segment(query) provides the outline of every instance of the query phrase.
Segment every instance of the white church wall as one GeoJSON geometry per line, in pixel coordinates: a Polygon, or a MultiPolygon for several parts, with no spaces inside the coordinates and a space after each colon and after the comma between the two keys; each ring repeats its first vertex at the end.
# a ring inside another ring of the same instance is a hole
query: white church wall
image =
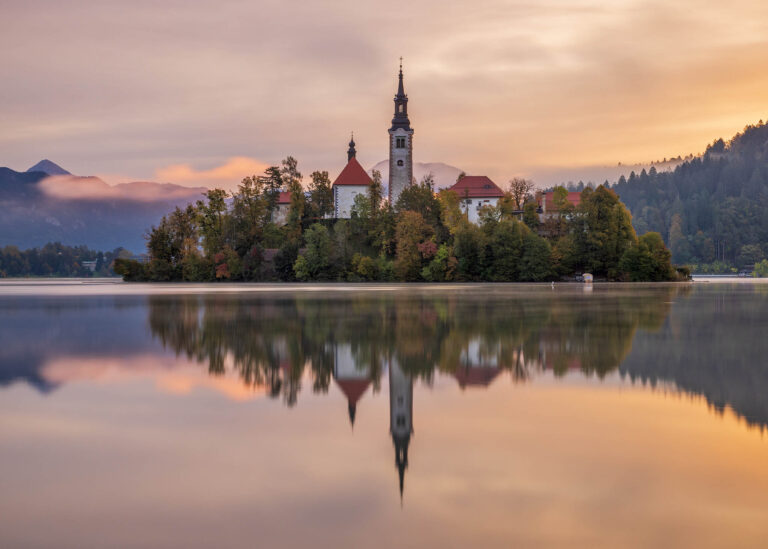
{"type": "Polygon", "coordinates": [[[368,191],[367,186],[338,185],[334,187],[334,202],[336,217],[348,219],[351,215],[354,204],[355,197],[359,194],[365,195],[368,191]]]}
{"type": "Polygon", "coordinates": [[[468,214],[468,220],[473,223],[479,224],[480,220],[481,208],[485,206],[495,207],[498,202],[498,198],[471,198],[461,200],[461,209],[468,214]]]}

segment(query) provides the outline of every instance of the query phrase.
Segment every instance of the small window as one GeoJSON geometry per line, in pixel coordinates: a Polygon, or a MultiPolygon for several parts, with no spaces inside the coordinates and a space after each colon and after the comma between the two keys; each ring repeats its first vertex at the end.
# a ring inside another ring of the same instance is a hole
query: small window
{"type": "Polygon", "coordinates": [[[473,204],[472,203],[472,200],[470,199],[469,199],[465,202],[469,205],[473,204]]]}
{"type": "Polygon", "coordinates": [[[404,107],[401,103],[401,105],[399,105],[399,112],[402,113],[404,112],[404,107]]]}
{"type": "Polygon", "coordinates": [[[405,137],[397,137],[396,140],[396,148],[400,149],[405,148],[405,137]]]}
{"type": "Polygon", "coordinates": [[[404,164],[403,160],[398,160],[397,162],[397,166],[402,167],[404,164]]]}
{"type": "Polygon", "coordinates": [[[402,405],[404,401],[404,399],[402,395],[400,395],[397,397],[397,401],[398,405],[402,405]]]}
{"type": "Polygon", "coordinates": [[[396,419],[396,425],[399,427],[404,427],[405,425],[405,416],[401,415],[398,415],[396,419]]]}

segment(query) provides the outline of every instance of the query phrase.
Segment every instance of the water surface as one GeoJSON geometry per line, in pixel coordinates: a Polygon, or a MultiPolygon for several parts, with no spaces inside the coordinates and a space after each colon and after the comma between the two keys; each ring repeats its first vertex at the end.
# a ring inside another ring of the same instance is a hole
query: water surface
{"type": "Polygon", "coordinates": [[[486,285],[146,285],[96,281],[0,282],[0,547],[764,547],[768,536],[768,285],[742,282],[682,285],[486,285]]]}

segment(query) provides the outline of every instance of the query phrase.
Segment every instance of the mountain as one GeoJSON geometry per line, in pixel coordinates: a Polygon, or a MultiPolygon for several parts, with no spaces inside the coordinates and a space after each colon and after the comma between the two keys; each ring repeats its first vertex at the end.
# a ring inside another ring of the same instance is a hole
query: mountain
{"type": "Polygon", "coordinates": [[[28,172],[17,172],[8,168],[0,168],[0,246],[13,245],[23,249],[42,246],[49,242],[59,242],[70,245],[85,245],[90,248],[109,251],[121,246],[135,253],[145,252],[146,244],[143,235],[165,215],[177,206],[183,207],[199,198],[206,189],[201,187],[194,188],[149,182],[136,182],[111,186],[97,177],[82,177],[73,175],[50,162],[50,166],[44,160],[28,172]],[[58,169],[64,174],[51,175],[41,169],[58,169]]]}
{"type": "Polygon", "coordinates": [[[71,173],[49,160],[48,159],[44,159],[39,162],[33,166],[28,169],[27,172],[41,172],[45,173],[49,175],[72,175],[71,173]]]}
{"type": "MultiPolygon", "coordinates": [[[[431,173],[434,177],[436,190],[452,186],[456,181],[459,174],[463,171],[458,168],[442,163],[429,163],[415,162],[413,166],[414,177],[418,183],[425,176],[431,173]]],[[[369,173],[375,170],[381,171],[383,187],[388,187],[389,165],[389,160],[383,160],[372,167],[369,173]]]]}
{"type": "Polygon", "coordinates": [[[660,172],[653,168],[621,177],[612,187],[631,211],[635,228],[639,235],[653,230],[661,233],[672,252],[674,262],[710,267],[700,268],[699,272],[712,270],[711,264],[717,261],[741,267],[747,267],[768,256],[768,151],[768,126],[762,122],[749,126],[727,142],[718,138],[703,154],[682,163],[672,171],[660,172]]]}

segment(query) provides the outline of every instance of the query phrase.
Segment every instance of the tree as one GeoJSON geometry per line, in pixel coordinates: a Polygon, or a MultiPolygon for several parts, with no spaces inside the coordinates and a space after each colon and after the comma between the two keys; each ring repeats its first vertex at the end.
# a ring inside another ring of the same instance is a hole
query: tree
{"type": "Polygon", "coordinates": [[[576,254],[579,258],[579,264],[583,269],[597,276],[605,276],[613,279],[619,276],[619,262],[625,251],[638,241],[631,223],[631,215],[613,191],[602,185],[594,190],[586,189],[582,192],[581,201],[572,222],[576,247],[576,254]]]}
{"type": "Polygon", "coordinates": [[[317,218],[323,218],[333,213],[334,206],[332,185],[327,171],[316,171],[311,174],[311,182],[309,188],[309,192],[308,213],[310,217],[317,218]]]}
{"type": "Polygon", "coordinates": [[[419,212],[407,210],[402,213],[396,227],[396,234],[397,248],[395,264],[395,273],[400,280],[409,281],[414,281],[419,279],[423,265],[424,251],[418,247],[433,237],[434,231],[419,212]]]}
{"type": "Polygon", "coordinates": [[[534,231],[537,231],[540,224],[539,218],[537,210],[537,206],[535,202],[529,202],[524,205],[523,212],[523,221],[528,227],[534,231]]]}
{"type": "Polygon", "coordinates": [[[312,280],[323,277],[327,274],[327,270],[331,263],[332,247],[332,240],[329,232],[327,228],[321,224],[315,223],[305,231],[306,250],[299,256],[294,264],[294,270],[296,277],[302,280],[312,280]]]}
{"type": "Polygon", "coordinates": [[[266,202],[267,206],[266,214],[270,219],[273,213],[277,207],[280,192],[284,190],[284,185],[282,173],[280,167],[276,166],[271,166],[265,170],[265,174],[259,178],[266,202]]]}
{"type": "Polygon", "coordinates": [[[753,277],[758,277],[763,278],[768,277],[768,259],[763,259],[763,260],[755,264],[754,270],[752,274],[753,277]]]}
{"type": "Polygon", "coordinates": [[[197,221],[202,239],[203,247],[207,255],[212,256],[220,250],[224,244],[224,216],[227,209],[226,201],[227,193],[224,189],[212,189],[205,193],[206,200],[197,200],[197,221]]]}
{"type": "Polygon", "coordinates": [[[434,179],[431,173],[423,177],[419,184],[415,184],[407,187],[402,191],[395,207],[396,212],[401,213],[408,211],[418,212],[428,224],[436,231],[440,225],[440,204],[434,193],[434,179]]]}
{"type": "Polygon", "coordinates": [[[301,237],[302,227],[302,221],[304,217],[305,205],[305,200],[304,191],[302,185],[302,174],[298,171],[296,158],[289,156],[282,161],[281,175],[283,183],[287,188],[290,193],[290,205],[285,227],[285,233],[287,240],[298,243],[301,237]]]}
{"type": "Polygon", "coordinates": [[[741,268],[758,264],[764,257],[761,247],[756,244],[742,245],[737,261],[737,265],[741,268]]]}
{"type": "Polygon", "coordinates": [[[452,249],[446,244],[442,244],[438,249],[434,257],[427,266],[422,269],[422,276],[426,281],[437,282],[450,281],[454,279],[456,269],[459,261],[453,255],[452,249]]]}
{"type": "Polygon", "coordinates": [[[515,177],[509,181],[508,187],[508,191],[514,202],[517,210],[522,210],[525,203],[527,201],[535,187],[533,181],[524,179],[524,178],[515,177]]]}
{"type": "Polygon", "coordinates": [[[660,234],[655,232],[649,232],[639,238],[637,243],[628,248],[624,253],[620,261],[620,269],[628,274],[631,281],[662,281],[673,280],[675,276],[673,267],[670,262],[671,254],[666,247],[660,234]]]}
{"type": "Polygon", "coordinates": [[[259,247],[267,220],[266,215],[268,204],[263,192],[263,180],[253,176],[244,178],[238,187],[237,191],[232,195],[231,218],[231,226],[233,231],[232,246],[240,256],[244,256],[255,247],[259,247]]]}
{"type": "Polygon", "coordinates": [[[530,231],[524,235],[523,246],[523,253],[519,264],[518,279],[522,281],[530,281],[535,282],[546,281],[553,277],[553,260],[551,247],[547,240],[537,235],[530,231]]]}
{"type": "Polygon", "coordinates": [[[455,235],[459,228],[467,223],[466,217],[461,211],[459,195],[454,191],[443,189],[436,193],[440,208],[440,216],[441,222],[448,230],[451,235],[455,235]]]}
{"type": "Polygon", "coordinates": [[[458,280],[467,281],[480,280],[485,268],[485,251],[486,237],[482,230],[477,226],[471,223],[466,223],[457,230],[454,239],[454,254],[457,259],[457,265],[456,276],[458,280]]]}
{"type": "Polygon", "coordinates": [[[484,278],[494,281],[516,281],[518,277],[518,270],[519,262],[523,252],[524,239],[529,230],[524,224],[511,220],[503,220],[493,225],[490,232],[485,257],[488,266],[484,278]]]}

